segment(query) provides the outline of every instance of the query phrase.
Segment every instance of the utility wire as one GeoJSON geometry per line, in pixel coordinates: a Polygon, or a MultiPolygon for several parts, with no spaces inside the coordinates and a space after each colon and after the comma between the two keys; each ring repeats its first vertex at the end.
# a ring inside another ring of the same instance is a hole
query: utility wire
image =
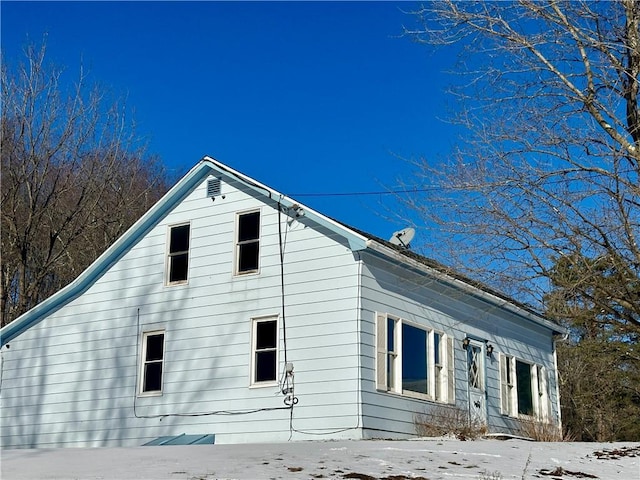
{"type": "MultiPolygon", "coordinates": [[[[419,193],[448,190],[458,191],[484,189],[492,186],[495,187],[522,186],[521,182],[506,179],[508,180],[498,181],[491,183],[485,183],[477,185],[470,184],[466,185],[452,185],[448,186],[440,185],[431,185],[418,188],[404,188],[375,191],[338,192],[292,193],[288,195],[291,197],[329,197],[352,196],[391,195],[403,194],[419,193]]],[[[540,182],[544,185],[549,185],[573,183],[590,183],[588,178],[572,178],[561,178],[540,182]]],[[[632,173],[636,174],[636,170],[625,170],[609,175],[614,176],[632,173]]],[[[582,193],[588,192],[591,190],[584,190],[582,193]]],[[[574,191],[574,193],[581,193],[580,191],[574,191]]],[[[577,172],[580,173],[592,173],[590,172],[577,172]]],[[[528,183],[537,183],[532,181],[528,183]]],[[[603,175],[595,175],[597,177],[603,175]]]]}

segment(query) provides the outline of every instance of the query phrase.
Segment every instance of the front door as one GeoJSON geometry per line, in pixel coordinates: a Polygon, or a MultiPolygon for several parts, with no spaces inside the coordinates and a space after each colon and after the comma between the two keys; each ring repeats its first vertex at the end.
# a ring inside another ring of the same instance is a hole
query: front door
{"type": "Polygon", "coordinates": [[[467,371],[468,375],[469,417],[471,421],[474,425],[485,425],[487,421],[487,412],[485,386],[484,344],[471,340],[467,348],[467,371]]]}

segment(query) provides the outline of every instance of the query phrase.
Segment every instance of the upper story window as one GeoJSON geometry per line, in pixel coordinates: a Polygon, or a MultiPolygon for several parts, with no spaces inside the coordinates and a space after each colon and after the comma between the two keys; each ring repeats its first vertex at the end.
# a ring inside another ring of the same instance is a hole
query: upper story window
{"type": "Polygon", "coordinates": [[[377,348],[377,389],[405,395],[421,397],[437,401],[450,403],[454,401],[453,364],[453,348],[451,339],[442,333],[393,317],[378,313],[376,322],[377,348]]]}
{"type": "Polygon", "coordinates": [[[167,265],[167,284],[186,283],[188,276],[189,251],[190,235],[190,224],[184,224],[170,227],[169,232],[169,243],[167,265]]]}
{"type": "Polygon", "coordinates": [[[260,219],[260,211],[254,211],[246,213],[239,214],[237,219],[236,256],[236,274],[244,274],[257,272],[259,268],[260,219]]]}
{"type": "Polygon", "coordinates": [[[277,380],[278,344],[278,321],[274,316],[269,318],[253,319],[252,324],[252,371],[251,384],[257,384],[267,382],[272,385],[277,380]]]}
{"type": "Polygon", "coordinates": [[[164,354],[164,331],[143,332],[142,345],[142,356],[140,380],[140,394],[158,394],[162,393],[163,370],[164,354]]]}

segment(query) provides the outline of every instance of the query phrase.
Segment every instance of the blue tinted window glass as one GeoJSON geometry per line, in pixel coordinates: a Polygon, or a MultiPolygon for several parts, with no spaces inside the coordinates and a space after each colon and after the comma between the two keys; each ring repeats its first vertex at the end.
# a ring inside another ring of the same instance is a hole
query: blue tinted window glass
{"type": "Polygon", "coordinates": [[[402,389],[424,394],[428,394],[427,363],[427,331],[405,324],[402,324],[402,389]]]}

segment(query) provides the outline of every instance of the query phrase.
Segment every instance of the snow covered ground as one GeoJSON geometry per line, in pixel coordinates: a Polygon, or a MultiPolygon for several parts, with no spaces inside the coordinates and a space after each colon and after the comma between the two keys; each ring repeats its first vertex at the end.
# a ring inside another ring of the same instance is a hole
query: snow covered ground
{"type": "Polygon", "coordinates": [[[1,467],[0,473],[3,480],[38,479],[81,479],[86,480],[171,479],[202,480],[225,479],[285,479],[289,480],[312,479],[406,480],[471,479],[483,480],[516,479],[560,479],[595,478],[613,480],[640,480],[640,443],[599,444],[595,443],[540,443],[514,439],[505,441],[495,440],[460,441],[449,439],[426,439],[407,441],[337,441],[236,445],[163,446],[127,448],[15,450],[4,450],[0,453],[1,467]]]}

